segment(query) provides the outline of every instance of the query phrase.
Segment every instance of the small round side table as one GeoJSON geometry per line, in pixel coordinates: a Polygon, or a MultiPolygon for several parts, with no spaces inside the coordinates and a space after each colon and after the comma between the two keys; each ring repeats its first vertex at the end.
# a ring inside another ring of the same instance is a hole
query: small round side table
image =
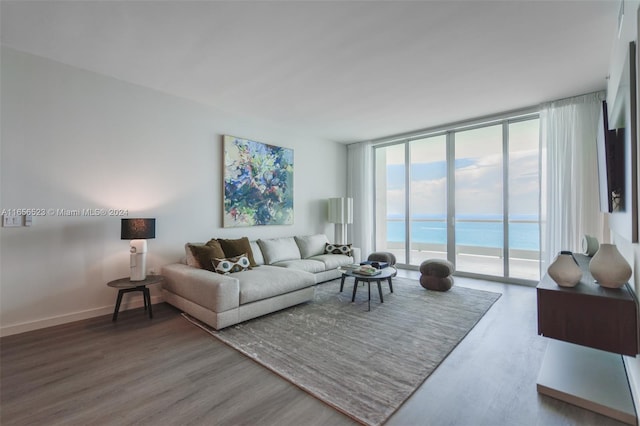
{"type": "Polygon", "coordinates": [[[164,281],[164,277],[161,275],[147,275],[145,279],[140,281],[131,281],[129,277],[114,280],[107,283],[108,286],[119,289],[115,308],[112,321],[116,322],[123,294],[131,292],[139,291],[143,293],[145,311],[149,311],[149,318],[152,318],[152,309],[149,289],[146,287],[150,285],[158,284],[164,281]]]}

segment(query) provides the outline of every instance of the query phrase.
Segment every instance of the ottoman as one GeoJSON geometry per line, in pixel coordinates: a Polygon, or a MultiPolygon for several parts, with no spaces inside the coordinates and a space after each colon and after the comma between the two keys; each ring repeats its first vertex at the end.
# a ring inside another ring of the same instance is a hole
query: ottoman
{"type": "MultiPolygon", "coordinates": [[[[386,262],[395,269],[396,259],[395,254],[388,252],[384,252],[374,252],[369,255],[367,259],[368,261],[381,262],[386,262]]],[[[397,274],[397,269],[396,272],[391,276],[395,277],[397,274]]]]}
{"type": "Polygon", "coordinates": [[[426,289],[438,291],[448,291],[453,285],[454,281],[451,275],[454,271],[453,263],[446,260],[440,259],[430,259],[423,262],[420,266],[421,277],[420,278],[420,284],[426,289]]]}

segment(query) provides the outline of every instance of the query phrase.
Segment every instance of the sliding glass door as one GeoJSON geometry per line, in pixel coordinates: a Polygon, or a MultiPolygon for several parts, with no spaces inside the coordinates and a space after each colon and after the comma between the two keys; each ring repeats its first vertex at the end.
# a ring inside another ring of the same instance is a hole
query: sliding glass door
{"type": "Polygon", "coordinates": [[[424,260],[431,258],[447,259],[447,182],[446,178],[447,170],[447,143],[446,134],[412,141],[408,144],[410,165],[409,213],[411,230],[408,255],[409,259],[409,264],[418,265],[424,260]]]}
{"type": "Polygon", "coordinates": [[[526,120],[509,123],[508,132],[508,168],[509,172],[508,189],[508,225],[509,247],[508,266],[509,276],[532,280],[539,280],[540,238],[539,212],[540,206],[540,163],[538,130],[539,120],[526,120]]]}
{"type": "Polygon", "coordinates": [[[375,148],[376,221],[375,249],[394,252],[400,264],[416,268],[423,260],[435,258],[447,259],[454,263],[458,272],[471,275],[535,281],[539,279],[539,173],[538,116],[526,116],[511,119],[507,118],[484,125],[446,130],[425,136],[418,136],[375,148]]]}
{"type": "Polygon", "coordinates": [[[503,201],[503,158],[502,125],[494,125],[454,133],[455,167],[454,193],[455,197],[455,262],[457,271],[496,276],[503,276],[504,240],[503,201]]]}
{"type": "Polygon", "coordinates": [[[375,244],[378,249],[394,253],[399,264],[409,264],[406,252],[407,233],[409,228],[406,219],[406,144],[398,144],[376,150],[376,174],[375,185],[380,191],[375,200],[375,210],[381,214],[376,214],[375,224],[376,228],[376,235],[375,244]]]}

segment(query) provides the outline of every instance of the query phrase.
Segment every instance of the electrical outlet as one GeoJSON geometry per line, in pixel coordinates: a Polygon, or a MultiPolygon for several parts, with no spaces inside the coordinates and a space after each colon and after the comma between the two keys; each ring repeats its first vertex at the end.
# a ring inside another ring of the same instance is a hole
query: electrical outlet
{"type": "Polygon", "coordinates": [[[3,227],[21,227],[22,225],[22,216],[15,216],[3,215],[3,222],[2,220],[3,227]]]}

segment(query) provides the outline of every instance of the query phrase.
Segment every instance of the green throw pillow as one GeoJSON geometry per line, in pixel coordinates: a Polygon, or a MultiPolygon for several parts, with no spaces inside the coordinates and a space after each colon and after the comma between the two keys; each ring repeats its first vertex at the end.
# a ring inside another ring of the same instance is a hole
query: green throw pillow
{"type": "Polygon", "coordinates": [[[244,237],[239,239],[218,239],[219,244],[224,252],[225,256],[221,256],[224,258],[235,257],[235,256],[244,255],[249,259],[250,265],[252,267],[258,266],[257,265],[254,259],[250,243],[248,237],[244,237]]]}
{"type": "Polygon", "coordinates": [[[224,258],[225,254],[219,244],[210,245],[207,242],[207,245],[199,245],[189,244],[188,246],[191,252],[200,265],[201,268],[209,270],[214,271],[212,260],[216,258],[224,258]]]}

